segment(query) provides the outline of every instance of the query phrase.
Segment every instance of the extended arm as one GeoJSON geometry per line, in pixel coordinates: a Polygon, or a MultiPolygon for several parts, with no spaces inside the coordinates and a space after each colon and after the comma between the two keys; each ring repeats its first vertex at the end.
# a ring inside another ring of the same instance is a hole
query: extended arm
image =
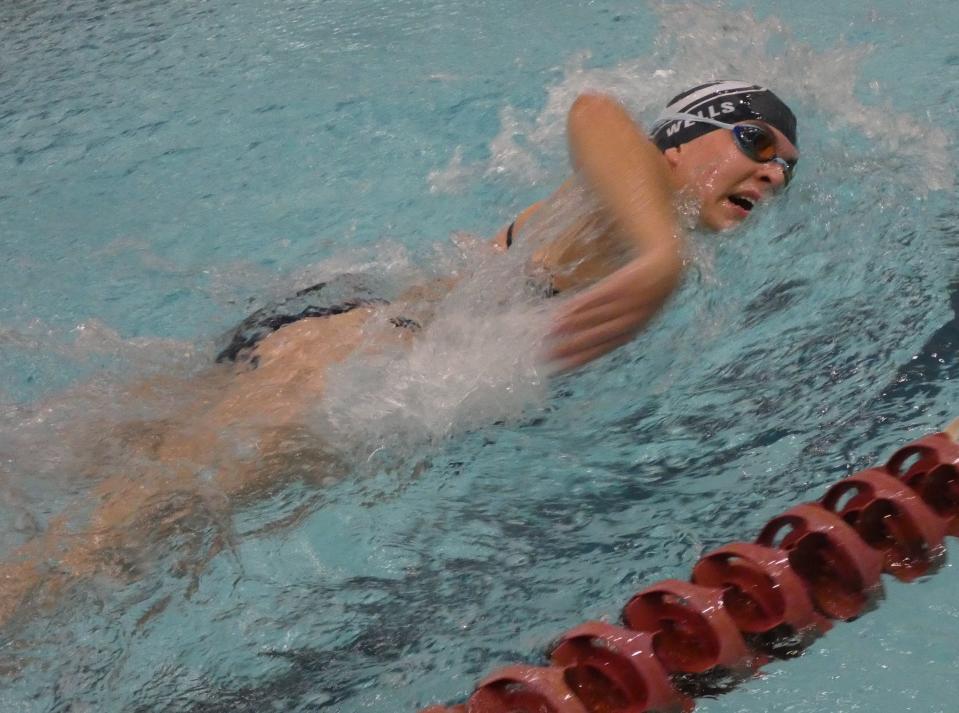
{"type": "Polygon", "coordinates": [[[629,341],[656,314],[679,283],[683,266],[683,241],[674,206],[674,195],[666,163],[658,150],[620,104],[608,96],[583,94],[573,105],[568,116],[568,134],[570,157],[574,168],[609,214],[616,232],[634,251],[634,258],[623,267],[571,299],[557,314],[549,356],[562,369],[571,369],[586,363],[629,341]]]}

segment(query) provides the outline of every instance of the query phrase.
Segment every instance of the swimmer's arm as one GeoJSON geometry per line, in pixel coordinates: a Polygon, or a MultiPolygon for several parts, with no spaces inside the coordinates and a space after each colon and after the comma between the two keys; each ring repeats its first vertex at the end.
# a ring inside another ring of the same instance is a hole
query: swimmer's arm
{"type": "Polygon", "coordinates": [[[606,96],[589,94],[579,97],[571,108],[568,119],[569,152],[574,169],[591,189],[612,220],[618,235],[634,248],[634,258],[623,267],[570,300],[558,313],[551,335],[550,359],[561,369],[572,369],[597,358],[629,341],[656,314],[679,283],[683,266],[683,238],[674,206],[674,194],[665,162],[657,149],[618,101],[606,96]]]}
{"type": "Polygon", "coordinates": [[[608,96],[587,94],[579,97],[571,108],[568,118],[568,135],[570,158],[574,168],[593,190],[600,202],[611,214],[622,237],[634,245],[638,254],[657,252],[676,253],[680,248],[680,232],[674,205],[674,194],[662,155],[620,103],[608,96]]]}
{"type": "MultiPolygon", "coordinates": [[[[520,213],[512,224],[513,226],[513,235],[515,239],[517,233],[522,230],[525,223],[541,208],[545,201],[541,200],[529,206],[520,213]]],[[[507,237],[509,226],[504,226],[493,240],[493,246],[504,252],[508,247],[507,242],[507,237]]]]}

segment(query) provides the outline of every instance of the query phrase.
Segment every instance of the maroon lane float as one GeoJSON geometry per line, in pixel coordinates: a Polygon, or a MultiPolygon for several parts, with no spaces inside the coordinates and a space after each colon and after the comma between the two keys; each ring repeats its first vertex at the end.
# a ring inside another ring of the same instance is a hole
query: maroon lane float
{"type": "Polygon", "coordinates": [[[935,570],[945,558],[944,536],[959,536],[959,446],[945,433],[934,433],[900,448],[884,466],[861,471],[833,485],[819,502],[800,504],[767,522],[754,543],[735,542],[704,555],[693,568],[691,581],[665,580],[634,594],[623,610],[623,627],[593,620],[564,633],[550,651],[548,666],[508,666],[483,679],[465,704],[425,708],[422,713],[689,713],[696,692],[724,690],[715,683],[743,680],[772,657],[793,655],[830,628],[832,619],[849,620],[860,616],[877,600],[883,572],[908,582],[935,570]]]}

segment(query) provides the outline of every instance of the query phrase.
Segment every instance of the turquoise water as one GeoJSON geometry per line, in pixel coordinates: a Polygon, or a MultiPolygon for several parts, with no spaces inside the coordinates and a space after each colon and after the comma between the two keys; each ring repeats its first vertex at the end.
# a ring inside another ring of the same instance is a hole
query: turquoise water
{"type": "MultiPolygon", "coordinates": [[[[548,383],[505,354],[517,321],[476,303],[445,305],[449,322],[476,326],[474,340],[433,336],[430,369],[400,361],[400,414],[375,409],[386,389],[359,363],[345,365],[325,424],[351,432],[354,476],[321,487],[297,481],[233,507],[228,523],[198,517],[191,532],[152,547],[136,576],[80,582],[51,605],[0,632],[0,709],[20,711],[401,711],[465,697],[478,677],[500,664],[536,660],[553,636],[589,617],[613,617],[636,589],[666,576],[686,576],[703,549],[754,535],[768,518],[955,416],[959,222],[954,181],[959,10],[948,0],[917,5],[760,2],[727,4],[598,2],[556,9],[556,3],[481,2],[96,2],[6,4],[0,10],[0,379],[0,542],[5,552],[43,531],[64,504],[84,497],[71,427],[135,418],[138,405],[111,399],[122,380],[199,370],[222,334],[255,306],[325,275],[361,268],[398,283],[467,264],[451,238],[486,237],[565,178],[564,111],[584,87],[616,92],[647,122],[676,88],[714,76],[747,77],[773,85],[798,110],[803,157],[794,187],[738,235],[695,238],[696,265],[668,313],[632,345],[589,369],[548,383]],[[503,380],[470,381],[479,360],[505,365],[503,380]]],[[[835,629],[798,660],[785,662],[697,710],[714,712],[899,710],[951,711],[959,617],[954,566],[918,584],[889,586],[879,610],[835,629]]]]}

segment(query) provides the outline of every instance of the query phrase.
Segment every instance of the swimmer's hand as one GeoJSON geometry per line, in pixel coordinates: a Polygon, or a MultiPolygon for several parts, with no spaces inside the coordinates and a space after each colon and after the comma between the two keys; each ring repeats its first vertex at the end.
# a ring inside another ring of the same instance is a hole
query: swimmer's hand
{"type": "Polygon", "coordinates": [[[651,251],[637,257],[621,268],[568,301],[559,309],[547,340],[547,358],[559,372],[577,368],[629,342],[659,311],[679,284],[683,266],[681,254],[675,247],[666,247],[651,251]]]}
{"type": "Polygon", "coordinates": [[[621,104],[608,95],[584,94],[574,102],[568,117],[568,141],[572,166],[605,210],[625,244],[631,247],[635,256],[629,263],[573,298],[561,308],[550,336],[548,357],[559,370],[573,369],[589,362],[628,342],[659,310],[678,284],[682,269],[682,236],[673,205],[674,195],[667,164],[659,150],[621,104]]]}

